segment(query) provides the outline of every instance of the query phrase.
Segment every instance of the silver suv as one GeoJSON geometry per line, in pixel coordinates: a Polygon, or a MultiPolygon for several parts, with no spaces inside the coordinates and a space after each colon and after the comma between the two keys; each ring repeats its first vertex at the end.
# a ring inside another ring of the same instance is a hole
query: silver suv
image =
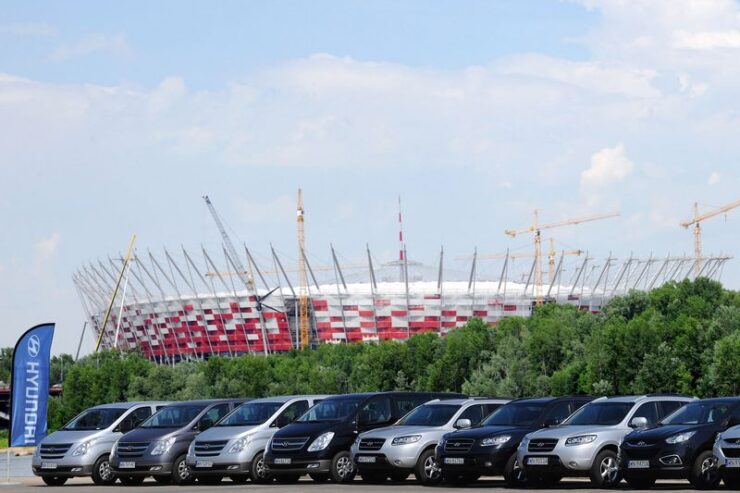
{"type": "Polygon", "coordinates": [[[713,454],[717,459],[717,468],[721,477],[725,484],[730,489],[740,489],[740,425],[736,425],[717,435],[713,450],[713,454]]]}
{"type": "Polygon", "coordinates": [[[41,477],[46,484],[52,486],[62,486],[70,477],[90,476],[95,484],[102,485],[115,483],[116,478],[111,471],[109,456],[113,445],[123,434],[133,429],[160,409],[167,406],[169,402],[126,402],[100,405],[87,409],[73,419],[62,428],[46,437],[36,448],[32,460],[32,469],[34,474],[41,477]]]}
{"type": "Polygon", "coordinates": [[[517,451],[518,460],[530,481],[542,484],[555,484],[564,476],[588,476],[596,487],[610,487],[616,485],[621,479],[618,463],[618,450],[623,437],[636,428],[644,428],[652,425],[693,399],[687,396],[673,395],[644,395],[636,396],[604,397],[594,400],[577,411],[559,426],[540,430],[525,436],[517,451]]]}
{"type": "Polygon", "coordinates": [[[263,457],[264,447],[277,430],[291,423],[311,407],[326,397],[322,395],[288,396],[257,399],[245,403],[220,420],[217,424],[198,435],[189,448],[187,456],[187,463],[196,478],[212,483],[227,474],[234,482],[242,483],[251,478],[253,482],[264,483],[272,479],[264,467],[263,457]]]}
{"type": "Polygon", "coordinates": [[[468,428],[479,423],[489,414],[499,407],[507,403],[509,399],[465,399],[433,400],[419,406],[412,410],[392,426],[376,429],[360,434],[352,446],[351,453],[362,479],[369,482],[382,482],[389,476],[396,481],[405,480],[412,471],[419,481],[427,484],[439,482],[441,478],[441,470],[435,459],[435,447],[443,435],[461,428],[468,428]]]}

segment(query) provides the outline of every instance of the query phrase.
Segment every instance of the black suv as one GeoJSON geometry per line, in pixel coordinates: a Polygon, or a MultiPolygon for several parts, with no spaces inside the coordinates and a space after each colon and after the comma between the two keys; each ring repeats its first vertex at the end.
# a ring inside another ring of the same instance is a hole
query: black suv
{"type": "Polygon", "coordinates": [[[317,481],[332,480],[339,483],[351,481],[357,473],[350,455],[350,449],[358,434],[376,428],[392,424],[418,405],[433,399],[444,399],[466,397],[462,394],[421,392],[387,392],[375,393],[349,394],[329,397],[313,407],[293,423],[279,430],[267,444],[263,462],[278,482],[288,483],[297,481],[304,474],[308,473],[311,478],[317,481]]]}
{"type": "Polygon", "coordinates": [[[458,431],[445,435],[436,448],[436,458],[444,480],[458,482],[472,482],[482,475],[503,475],[508,486],[522,486],[526,481],[523,470],[516,461],[517,449],[523,437],[527,434],[546,427],[558,425],[579,408],[595,398],[588,396],[566,396],[561,397],[527,398],[513,401],[497,409],[476,427],[458,431]]]}
{"type": "Polygon", "coordinates": [[[736,397],[706,399],[689,403],[661,421],[653,427],[632,432],[625,437],[620,448],[620,468],[628,484],[635,488],[647,488],[653,485],[657,479],[688,479],[694,487],[702,489],[712,489],[718,486],[720,479],[712,449],[717,435],[740,420],[740,398],[736,397]]]}

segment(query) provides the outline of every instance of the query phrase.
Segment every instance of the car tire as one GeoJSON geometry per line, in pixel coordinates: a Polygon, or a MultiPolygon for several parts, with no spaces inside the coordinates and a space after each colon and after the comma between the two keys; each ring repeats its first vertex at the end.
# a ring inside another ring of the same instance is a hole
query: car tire
{"type": "Polygon", "coordinates": [[[187,485],[192,484],[195,480],[195,478],[190,467],[186,464],[186,455],[184,454],[175,459],[173,463],[171,476],[173,484],[180,485],[187,485]]]}
{"type": "Polygon", "coordinates": [[[117,480],[111,468],[109,460],[109,456],[105,455],[97,459],[93,466],[91,477],[95,485],[111,485],[117,480]]]}
{"type": "Polygon", "coordinates": [[[145,476],[120,476],[118,478],[123,485],[129,486],[133,486],[142,484],[145,480],[145,476]]]}
{"type": "Polygon", "coordinates": [[[45,484],[49,486],[63,486],[66,482],[68,478],[64,477],[54,476],[42,476],[42,479],[45,484]]]}
{"type": "Polygon", "coordinates": [[[619,484],[621,480],[621,475],[618,463],[617,453],[612,450],[607,449],[598,453],[593,462],[589,471],[589,476],[593,485],[599,488],[612,488],[619,484]]]}
{"type": "Polygon", "coordinates": [[[154,480],[159,484],[165,485],[170,484],[172,480],[171,476],[167,475],[156,475],[152,477],[154,478],[154,480]]]}
{"type": "Polygon", "coordinates": [[[254,483],[263,484],[271,482],[273,478],[269,471],[265,466],[263,453],[259,452],[253,459],[250,465],[250,477],[254,483]]]}
{"type": "Polygon", "coordinates": [[[246,484],[249,478],[249,475],[245,474],[240,474],[242,475],[233,475],[229,476],[229,478],[233,483],[238,484],[246,484]]]}
{"type": "Polygon", "coordinates": [[[436,459],[434,450],[430,449],[423,452],[420,456],[414,469],[414,474],[417,480],[424,485],[439,484],[442,480],[442,472],[436,459]]]}
{"type": "Polygon", "coordinates": [[[690,471],[689,480],[694,488],[703,490],[710,489],[716,489],[721,480],[717,467],[717,460],[710,449],[698,455],[693,464],[690,471]]]}
{"type": "Polygon", "coordinates": [[[309,473],[309,477],[315,482],[322,483],[329,481],[330,477],[331,476],[327,473],[309,473]]]}
{"type": "Polygon", "coordinates": [[[300,475],[296,474],[291,474],[287,475],[275,475],[275,481],[280,484],[293,484],[298,483],[300,479],[300,475]]]}
{"type": "Polygon", "coordinates": [[[337,483],[347,483],[353,480],[357,472],[349,452],[347,451],[341,451],[334,456],[331,462],[331,469],[330,474],[333,481],[337,483]]]}
{"type": "Polygon", "coordinates": [[[377,471],[361,471],[360,474],[362,481],[368,483],[373,484],[377,484],[384,483],[387,478],[387,474],[383,472],[377,471]]]}
{"type": "Polygon", "coordinates": [[[632,489],[649,489],[654,486],[656,482],[656,478],[648,477],[634,477],[626,476],[625,480],[628,486],[632,489]]]}
{"type": "Polygon", "coordinates": [[[516,451],[510,457],[507,462],[504,469],[503,474],[506,485],[511,488],[517,488],[527,486],[527,478],[523,468],[519,464],[516,451]]]}

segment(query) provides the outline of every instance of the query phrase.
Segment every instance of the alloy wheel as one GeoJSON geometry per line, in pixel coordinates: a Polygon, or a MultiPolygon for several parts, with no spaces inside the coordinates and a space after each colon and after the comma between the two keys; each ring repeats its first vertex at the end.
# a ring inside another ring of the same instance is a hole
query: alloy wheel
{"type": "Polygon", "coordinates": [[[341,457],[337,460],[336,467],[337,473],[340,477],[344,478],[351,474],[353,470],[353,465],[349,457],[341,457]]]}
{"type": "Polygon", "coordinates": [[[616,459],[612,457],[605,457],[602,461],[600,465],[600,473],[604,483],[607,484],[612,484],[616,482],[618,477],[618,467],[616,459]]]}
{"type": "Polygon", "coordinates": [[[522,483],[526,481],[526,478],[525,473],[523,469],[520,465],[517,458],[514,460],[513,469],[513,475],[517,482],[522,482],[522,483]]]}
{"type": "Polygon", "coordinates": [[[441,474],[441,470],[434,456],[430,455],[424,462],[424,470],[426,477],[432,480],[437,480],[441,474]]]}
{"type": "Polygon", "coordinates": [[[191,473],[190,469],[186,462],[184,460],[179,462],[177,471],[179,476],[182,480],[187,480],[189,477],[191,473]]]}
{"type": "Polygon", "coordinates": [[[717,471],[717,458],[714,456],[709,456],[702,461],[701,466],[701,476],[702,480],[708,483],[712,483],[716,480],[718,472],[717,471]]]}
{"type": "Polygon", "coordinates": [[[261,457],[257,462],[255,466],[255,475],[260,479],[264,479],[266,474],[265,473],[264,459],[261,457]]]}
{"type": "Polygon", "coordinates": [[[109,461],[105,460],[106,461],[101,462],[98,469],[99,474],[100,478],[104,481],[109,481],[112,477],[112,472],[109,461]]]}

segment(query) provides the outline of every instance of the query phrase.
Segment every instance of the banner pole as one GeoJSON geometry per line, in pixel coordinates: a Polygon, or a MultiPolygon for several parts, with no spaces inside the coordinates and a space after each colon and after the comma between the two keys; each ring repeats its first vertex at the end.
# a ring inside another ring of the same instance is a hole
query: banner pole
{"type": "MultiPolygon", "coordinates": [[[[8,446],[7,451],[7,470],[6,483],[10,484],[10,446],[8,446]]],[[[10,440],[10,435],[9,438],[10,440]]]]}

